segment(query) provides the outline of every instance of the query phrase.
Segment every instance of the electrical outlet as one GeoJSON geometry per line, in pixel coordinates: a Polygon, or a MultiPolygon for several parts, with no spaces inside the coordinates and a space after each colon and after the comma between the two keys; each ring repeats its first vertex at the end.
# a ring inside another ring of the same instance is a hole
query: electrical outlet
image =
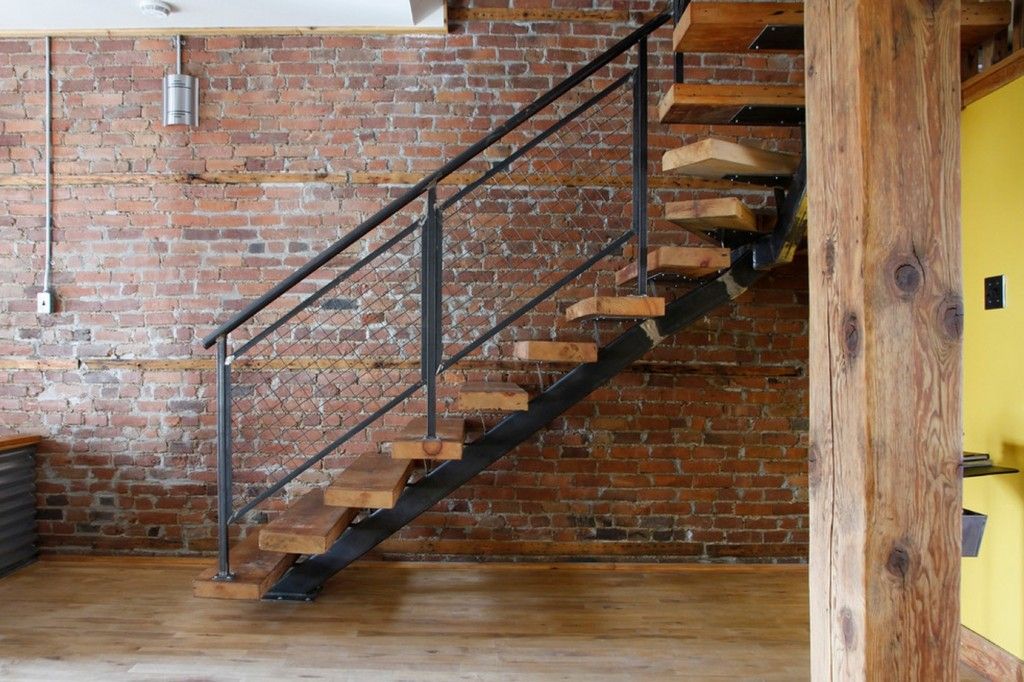
{"type": "Polygon", "coordinates": [[[1000,309],[1005,307],[1006,303],[1005,298],[1005,275],[999,275],[985,278],[984,283],[984,305],[985,309],[1000,309]]]}
{"type": "Polygon", "coordinates": [[[52,314],[54,300],[52,292],[44,291],[37,294],[36,304],[37,314],[44,315],[52,314]]]}

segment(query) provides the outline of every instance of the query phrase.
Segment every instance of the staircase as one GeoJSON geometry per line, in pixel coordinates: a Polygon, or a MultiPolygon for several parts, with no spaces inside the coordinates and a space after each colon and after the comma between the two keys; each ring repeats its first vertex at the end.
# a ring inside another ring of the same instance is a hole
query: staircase
{"type": "MultiPolygon", "coordinates": [[[[802,14],[800,3],[729,3],[695,1],[654,18],[477,143],[405,192],[211,333],[203,346],[217,349],[218,562],[194,581],[195,596],[240,599],[312,600],[327,580],[496,462],[670,336],[738,296],[770,269],[791,261],[806,229],[805,158],[710,137],[664,153],[664,172],[763,186],[776,194],[776,215],[757,214],[734,196],[666,203],[662,217],[697,243],[649,244],[647,168],[647,37],[675,18],[675,51],[802,50],[802,14]],[[445,376],[480,359],[566,369],[557,381],[534,392],[494,376],[448,386],[445,376]],[[232,546],[232,530],[269,507],[281,513],[232,546]],[[551,339],[525,337],[523,321],[550,320],[551,339]],[[309,490],[283,506],[291,483],[309,490]],[[453,182],[456,172],[477,174],[466,185],[453,182]],[[515,151],[495,162],[497,143],[515,151]],[[590,164],[586,173],[570,173],[575,162],[590,164]],[[327,463],[332,457],[348,462],[341,471],[327,463]],[[677,296],[658,293],[669,282],[677,296]],[[613,189],[594,190],[601,178],[613,189]]],[[[678,58],[675,83],[668,85],[658,108],[661,123],[801,126],[805,114],[800,86],[687,84],[678,58]]],[[[964,3],[964,41],[983,35],[982,23],[1000,3],[964,3]]]]}

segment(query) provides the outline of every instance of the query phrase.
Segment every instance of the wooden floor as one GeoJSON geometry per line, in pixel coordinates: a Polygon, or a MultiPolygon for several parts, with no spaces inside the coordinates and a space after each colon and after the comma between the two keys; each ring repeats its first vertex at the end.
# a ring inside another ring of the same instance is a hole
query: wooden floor
{"type": "Polygon", "coordinates": [[[809,677],[806,572],[803,567],[709,567],[667,568],[620,565],[616,569],[463,564],[365,564],[350,568],[333,580],[318,600],[310,604],[202,600],[191,597],[191,580],[203,565],[190,560],[63,560],[45,560],[0,581],[0,680],[398,680],[433,681],[472,680],[803,680],[809,677]]]}

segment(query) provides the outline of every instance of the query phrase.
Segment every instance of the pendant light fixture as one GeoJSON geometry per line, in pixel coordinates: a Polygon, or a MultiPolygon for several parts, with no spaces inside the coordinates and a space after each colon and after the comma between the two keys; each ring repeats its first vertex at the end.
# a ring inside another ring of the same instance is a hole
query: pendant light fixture
{"type": "Polygon", "coordinates": [[[169,74],[164,77],[163,98],[163,121],[165,126],[176,126],[181,125],[193,127],[198,126],[198,79],[182,73],[181,36],[176,36],[177,64],[177,74],[169,74]]]}

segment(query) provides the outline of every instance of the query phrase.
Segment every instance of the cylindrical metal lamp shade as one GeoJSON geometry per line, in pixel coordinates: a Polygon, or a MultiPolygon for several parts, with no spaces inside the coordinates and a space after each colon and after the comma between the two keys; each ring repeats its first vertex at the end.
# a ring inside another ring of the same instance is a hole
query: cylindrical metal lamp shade
{"type": "Polygon", "coordinates": [[[163,119],[165,126],[181,125],[192,126],[198,126],[198,79],[192,76],[181,74],[171,74],[164,77],[163,119]]]}

